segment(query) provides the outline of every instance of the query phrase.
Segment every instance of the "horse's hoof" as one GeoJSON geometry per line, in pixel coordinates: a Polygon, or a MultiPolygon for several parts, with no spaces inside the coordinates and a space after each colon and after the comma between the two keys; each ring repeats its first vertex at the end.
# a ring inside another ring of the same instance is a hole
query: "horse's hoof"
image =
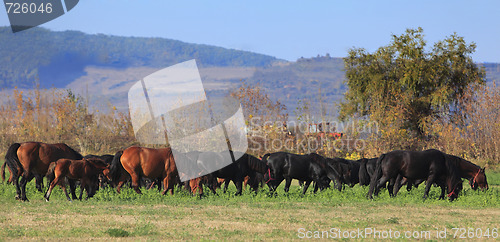
{"type": "Polygon", "coordinates": [[[16,195],[15,198],[17,200],[21,200],[21,197],[18,195],[16,195]]]}

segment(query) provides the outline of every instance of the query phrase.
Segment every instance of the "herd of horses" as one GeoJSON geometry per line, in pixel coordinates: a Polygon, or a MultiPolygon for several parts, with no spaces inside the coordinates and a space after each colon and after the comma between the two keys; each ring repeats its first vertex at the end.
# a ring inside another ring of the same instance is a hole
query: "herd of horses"
{"type": "MultiPolygon", "coordinates": [[[[391,196],[396,196],[400,188],[406,184],[408,190],[425,181],[426,185],[423,198],[427,198],[431,186],[435,185],[441,188],[440,199],[444,199],[446,193],[451,201],[457,198],[462,189],[463,179],[467,179],[472,189],[488,190],[488,184],[484,169],[464,159],[433,149],[422,151],[407,151],[397,150],[386,153],[377,158],[354,160],[348,160],[340,158],[328,158],[315,153],[302,155],[283,152],[270,153],[258,158],[247,153],[232,154],[239,159],[224,168],[200,177],[184,182],[180,178],[184,174],[179,174],[171,148],[157,149],[133,146],[118,152],[114,155],[89,155],[84,157],[66,144],[50,144],[38,142],[13,143],[7,151],[2,169],[2,179],[5,179],[5,168],[10,169],[10,180],[16,187],[16,198],[26,202],[26,184],[35,177],[38,191],[43,192],[43,177],[47,178],[49,185],[44,197],[48,202],[52,190],[57,185],[61,186],[68,200],[72,201],[65,187],[69,184],[72,199],[77,199],[75,192],[77,183],[81,186],[79,200],[85,190],[88,198],[93,196],[100,187],[107,183],[116,188],[119,193],[121,188],[128,180],[136,193],[141,193],[140,186],[149,180],[149,188],[156,185],[163,195],[169,191],[173,195],[175,186],[180,185],[186,188],[194,195],[202,195],[204,186],[216,194],[216,189],[224,183],[224,193],[230,181],[234,183],[237,189],[236,195],[242,194],[243,183],[248,184],[255,192],[267,184],[271,193],[275,193],[279,185],[285,180],[285,192],[288,192],[292,179],[298,180],[305,194],[310,184],[314,183],[314,192],[328,188],[333,181],[334,188],[340,191],[347,185],[352,187],[356,184],[369,187],[368,198],[378,195],[381,188],[385,187],[391,196]]],[[[191,152],[184,154],[193,164],[200,166],[200,162],[215,162],[223,156],[219,152],[191,152]]]]}

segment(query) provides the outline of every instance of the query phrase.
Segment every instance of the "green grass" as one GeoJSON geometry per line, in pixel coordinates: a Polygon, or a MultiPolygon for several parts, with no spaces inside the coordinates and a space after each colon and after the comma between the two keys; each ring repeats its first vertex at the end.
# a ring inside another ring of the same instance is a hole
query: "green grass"
{"type": "Polygon", "coordinates": [[[403,188],[396,198],[390,198],[386,190],[382,190],[379,196],[372,200],[366,199],[367,187],[347,187],[341,192],[331,189],[313,194],[312,190],[303,196],[299,187],[294,184],[287,195],[283,191],[283,183],[278,189],[278,193],[275,197],[264,190],[256,194],[247,190],[240,196],[234,196],[236,189],[231,185],[227,194],[220,191],[216,194],[206,193],[201,199],[177,188],[174,195],[163,196],[156,190],[142,190],[143,194],[139,195],[129,188],[125,188],[119,195],[114,189],[102,189],[92,198],[87,201],[78,201],[68,202],[60,188],[56,187],[52,193],[50,202],[45,202],[42,194],[35,189],[34,181],[27,185],[27,195],[31,202],[21,202],[14,199],[15,191],[14,185],[0,184],[0,240],[23,239],[29,238],[42,239],[52,238],[59,239],[101,239],[126,238],[162,240],[167,239],[250,239],[254,240],[273,239],[297,239],[297,229],[302,228],[309,230],[327,230],[331,228],[350,229],[373,227],[379,229],[431,231],[463,227],[498,228],[500,213],[500,173],[487,173],[490,189],[485,192],[471,190],[468,184],[464,183],[464,190],[456,201],[438,200],[440,189],[432,187],[428,200],[422,200],[424,185],[409,192],[403,188]]]}

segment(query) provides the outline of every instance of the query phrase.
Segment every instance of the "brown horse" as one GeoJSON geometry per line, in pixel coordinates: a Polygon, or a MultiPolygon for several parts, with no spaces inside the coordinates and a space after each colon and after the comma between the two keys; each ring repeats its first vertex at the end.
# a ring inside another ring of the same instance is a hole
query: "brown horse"
{"type": "MultiPolygon", "coordinates": [[[[16,199],[20,199],[24,201],[28,200],[26,196],[26,185],[34,176],[38,175],[43,176],[47,173],[50,163],[54,162],[62,158],[65,158],[79,160],[83,157],[77,152],[67,145],[62,143],[54,144],[50,144],[38,142],[26,142],[24,143],[15,143],[10,146],[6,154],[5,159],[7,164],[11,170],[20,170],[21,180],[19,184],[19,176],[17,172],[12,173],[14,174],[13,181],[16,186],[16,193],[17,191],[16,199]]],[[[74,181],[70,181],[70,187],[73,199],[76,199],[74,181]]]]}
{"type": "Polygon", "coordinates": [[[93,195],[93,190],[98,182],[99,175],[103,173],[103,171],[109,170],[109,165],[102,160],[97,158],[85,158],[81,160],[64,159],[64,158],[50,164],[47,174],[47,177],[54,177],[45,196],[46,201],[49,201],[50,195],[52,190],[56,185],[60,185],[69,201],[71,201],[66,189],[65,178],[76,180],[80,180],[81,184],[79,200],[83,199],[82,198],[84,188],[87,192],[87,199],[93,195]]]}
{"type": "Polygon", "coordinates": [[[163,196],[169,189],[171,194],[173,194],[174,186],[180,182],[173,154],[170,148],[155,149],[142,147],[133,146],[116,153],[111,165],[109,173],[104,173],[107,177],[117,185],[117,192],[120,192],[121,187],[124,183],[130,177],[132,181],[132,186],[137,193],[141,194],[139,187],[141,177],[145,177],[154,180],[161,179],[164,184],[163,196]]]}
{"type": "Polygon", "coordinates": [[[488,189],[488,185],[487,180],[485,173],[485,168],[481,168],[481,167],[471,162],[461,158],[453,155],[445,154],[446,158],[451,162],[453,162],[455,166],[459,169],[462,178],[468,179],[470,185],[473,190],[477,190],[479,188],[484,191],[488,189]]]}

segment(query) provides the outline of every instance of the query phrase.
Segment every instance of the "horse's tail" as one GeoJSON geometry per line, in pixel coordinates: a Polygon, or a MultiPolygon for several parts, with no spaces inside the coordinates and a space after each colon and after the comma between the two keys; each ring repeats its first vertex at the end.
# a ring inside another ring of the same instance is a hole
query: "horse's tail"
{"type": "Polygon", "coordinates": [[[334,161],[331,159],[324,159],[325,165],[326,163],[325,170],[326,168],[328,178],[332,180],[335,184],[336,188],[340,191],[342,190],[342,187],[344,183],[343,178],[343,177],[336,167],[335,166],[334,161]]]}
{"type": "Polygon", "coordinates": [[[123,153],[123,151],[118,151],[115,155],[111,163],[110,170],[110,176],[113,182],[117,181],[120,177],[121,173],[121,170],[124,169],[122,165],[120,160],[123,153]]]}
{"type": "Polygon", "coordinates": [[[57,160],[56,162],[51,162],[48,169],[46,175],[44,176],[48,179],[49,185],[55,178],[55,169],[57,164],[57,160]]]}
{"type": "Polygon", "coordinates": [[[361,186],[369,185],[370,183],[370,176],[367,170],[367,159],[362,159],[360,163],[359,174],[358,173],[359,178],[359,182],[361,186]]]}
{"type": "Polygon", "coordinates": [[[376,186],[377,186],[378,179],[382,176],[382,160],[384,159],[385,155],[386,154],[382,154],[378,159],[376,164],[376,168],[374,173],[371,178],[369,191],[367,195],[368,195],[369,198],[372,198],[372,195],[375,190],[377,190],[376,186]]]}
{"type": "Polygon", "coordinates": [[[261,160],[265,163],[267,164],[267,161],[268,157],[272,154],[268,153],[264,155],[261,160]]]}
{"type": "Polygon", "coordinates": [[[6,181],[5,180],[5,168],[7,163],[5,162],[4,162],[1,168],[1,174],[2,182],[6,181]]]}
{"type": "Polygon", "coordinates": [[[14,143],[9,147],[7,152],[5,156],[5,164],[9,166],[10,170],[12,173],[12,175],[15,180],[18,176],[17,170],[22,170],[22,166],[19,160],[17,153],[17,151],[21,145],[20,143],[14,143]]]}
{"type": "MultiPolygon", "coordinates": [[[[7,164],[7,162],[4,162],[1,168],[1,177],[3,183],[5,180],[5,168],[7,164]]],[[[12,173],[11,171],[10,173],[12,173]]],[[[11,175],[12,177],[12,174],[11,175]]]]}

